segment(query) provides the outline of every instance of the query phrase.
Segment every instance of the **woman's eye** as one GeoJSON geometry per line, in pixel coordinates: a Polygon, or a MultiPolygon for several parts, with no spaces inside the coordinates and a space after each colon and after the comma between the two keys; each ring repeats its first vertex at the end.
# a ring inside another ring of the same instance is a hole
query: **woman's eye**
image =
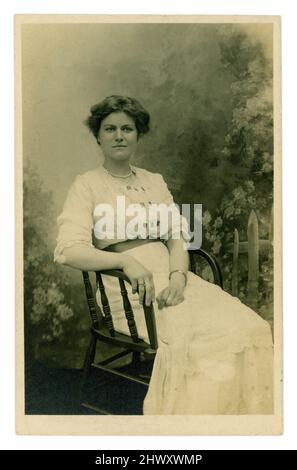
{"type": "Polygon", "coordinates": [[[115,129],[113,128],[109,127],[104,129],[108,132],[111,132],[115,129]]]}
{"type": "Polygon", "coordinates": [[[125,127],[122,129],[126,132],[130,132],[134,130],[132,127],[125,127]]]}

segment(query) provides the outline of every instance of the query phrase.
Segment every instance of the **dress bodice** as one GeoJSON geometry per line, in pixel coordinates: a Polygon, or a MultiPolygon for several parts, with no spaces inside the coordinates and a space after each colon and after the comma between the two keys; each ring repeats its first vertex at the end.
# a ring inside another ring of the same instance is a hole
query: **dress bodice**
{"type": "MultiPolygon", "coordinates": [[[[153,209],[155,204],[163,204],[167,207],[174,206],[174,200],[162,176],[162,175],[132,166],[132,174],[127,178],[115,178],[101,165],[92,170],[77,176],[69,189],[62,211],[57,220],[59,230],[54,257],[55,261],[59,262],[63,249],[77,243],[84,244],[94,248],[103,249],[108,246],[125,240],[135,238],[133,219],[136,213],[139,220],[143,220],[143,234],[142,238],[146,238],[145,233],[155,230],[148,227],[149,215],[153,209]],[[114,225],[110,222],[113,215],[114,225]],[[123,233],[122,226],[126,228],[123,233]],[[104,210],[106,215],[104,220],[104,210]]],[[[179,215],[179,224],[172,222],[170,230],[182,229],[185,240],[189,240],[186,221],[179,215]]],[[[163,228],[163,233],[158,232],[161,237],[167,238],[163,228]]],[[[159,225],[159,218],[156,223],[159,225]]]]}

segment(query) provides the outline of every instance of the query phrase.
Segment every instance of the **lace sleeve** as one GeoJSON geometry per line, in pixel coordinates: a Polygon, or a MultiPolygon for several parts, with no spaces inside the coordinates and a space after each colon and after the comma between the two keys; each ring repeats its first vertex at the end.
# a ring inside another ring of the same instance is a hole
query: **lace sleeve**
{"type": "Polygon", "coordinates": [[[82,175],[78,175],[72,184],[68,192],[63,208],[62,213],[57,217],[58,235],[56,239],[57,243],[54,253],[54,261],[61,264],[65,263],[65,258],[62,251],[67,247],[71,247],[75,244],[81,244],[86,245],[95,249],[92,242],[93,216],[93,207],[91,191],[84,179],[82,175]]]}

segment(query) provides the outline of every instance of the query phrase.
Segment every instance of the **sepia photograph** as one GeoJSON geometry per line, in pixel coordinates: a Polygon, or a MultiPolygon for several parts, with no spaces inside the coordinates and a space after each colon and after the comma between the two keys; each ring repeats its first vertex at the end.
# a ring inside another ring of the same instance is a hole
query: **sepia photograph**
{"type": "Polygon", "coordinates": [[[16,181],[17,319],[17,433],[22,434],[80,434],[117,435],[282,434],[282,300],[281,189],[280,18],[273,16],[115,15],[15,15],[16,181]]]}

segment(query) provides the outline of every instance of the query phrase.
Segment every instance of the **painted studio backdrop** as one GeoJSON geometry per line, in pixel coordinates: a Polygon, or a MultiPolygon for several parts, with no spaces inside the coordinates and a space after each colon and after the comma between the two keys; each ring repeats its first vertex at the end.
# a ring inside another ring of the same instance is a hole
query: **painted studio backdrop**
{"type": "MultiPolygon", "coordinates": [[[[272,195],[273,181],[272,24],[194,24],[26,24],[22,26],[23,136],[24,182],[24,243],[26,352],[27,368],[37,361],[50,367],[80,368],[88,340],[89,320],[81,272],[52,263],[57,232],[56,219],[60,212],[69,187],[76,175],[96,166],[100,158],[100,149],[83,123],[88,114],[90,106],[111,94],[125,94],[137,98],[151,114],[151,131],[142,139],[134,164],[162,173],[177,203],[203,203],[203,247],[216,256],[223,271],[225,289],[253,308],[273,325],[272,195]]],[[[208,280],[211,273],[201,264],[197,269],[208,280]]]]}

